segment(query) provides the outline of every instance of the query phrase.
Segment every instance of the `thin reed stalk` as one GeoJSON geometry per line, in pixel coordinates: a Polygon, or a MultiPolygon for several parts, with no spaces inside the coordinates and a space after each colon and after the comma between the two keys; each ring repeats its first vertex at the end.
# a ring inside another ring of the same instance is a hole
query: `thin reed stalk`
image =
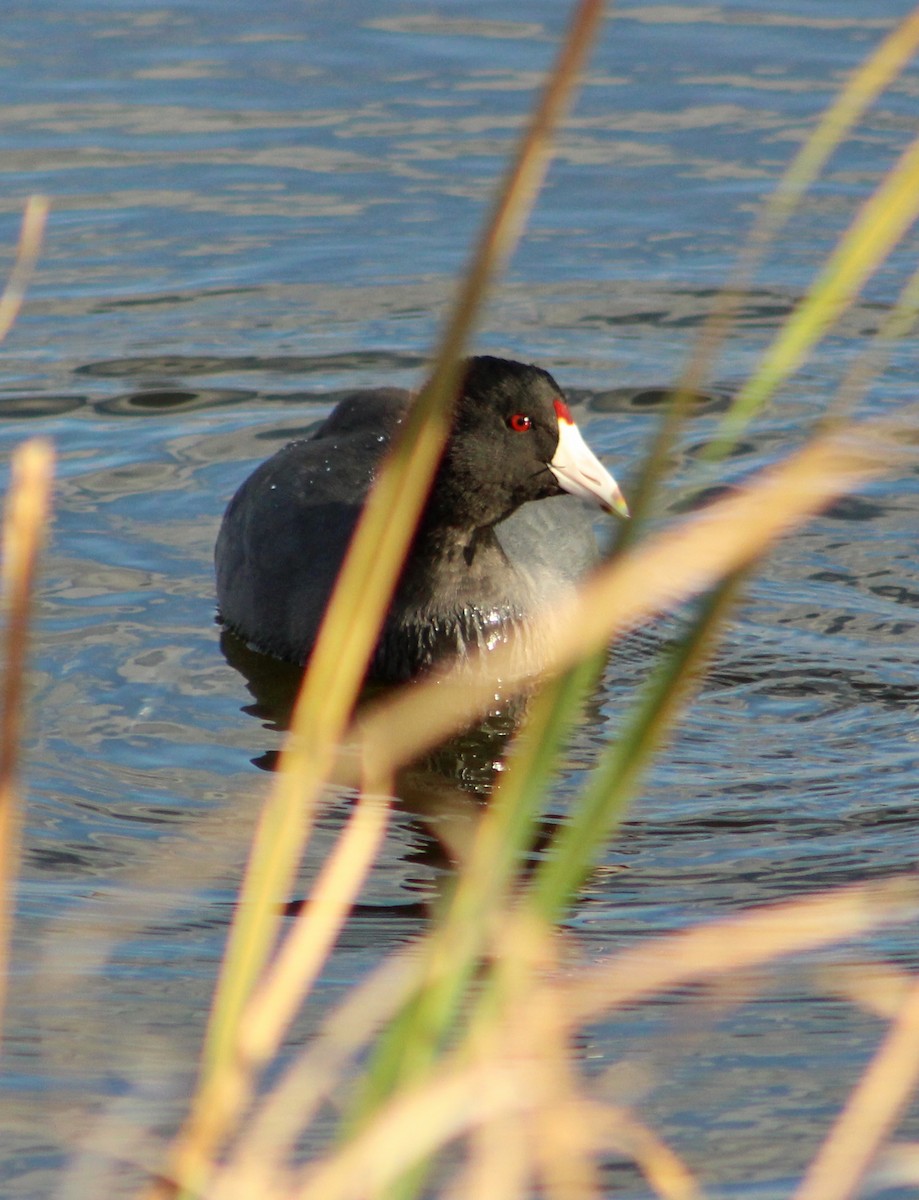
{"type": "Polygon", "coordinates": [[[919,48],[919,9],[916,9],[891,31],[857,68],[829,105],[790,163],[770,196],[763,205],[739,254],[736,265],[716,301],[716,305],[693,350],[681,380],[681,390],[693,390],[703,384],[730,329],[733,318],[767,249],[786,225],[830,158],[866,111],[905,68],[919,48]]]}
{"type": "Polygon", "coordinates": [[[852,1092],[846,1105],[807,1171],[793,1200],[849,1200],[859,1193],[867,1172],[919,1085],[919,982],[914,982],[904,999],[878,1052],[852,1092]]]}
{"type": "MultiPolygon", "coordinates": [[[[14,455],[10,488],[4,512],[0,574],[0,598],[6,623],[4,669],[0,687],[0,1037],[2,1041],[14,901],[14,882],[18,872],[20,811],[19,766],[25,683],[25,668],[33,587],[50,504],[53,454],[46,442],[36,440],[27,443],[14,455]]],[[[13,264],[0,299],[0,343],[5,339],[19,313],[40,252],[50,203],[44,197],[31,196],[26,204],[13,264]]]]}
{"type": "Polygon", "coordinates": [[[0,342],[5,339],[19,314],[30,282],[33,276],[41,249],[51,201],[45,197],[33,194],[26,203],[13,265],[0,299],[0,342]]]}
{"type": "MultiPolygon", "coordinates": [[[[827,162],[866,110],[901,73],[919,48],[919,8],[898,24],[856,70],[824,112],[757,215],[754,225],[740,250],[734,268],[716,298],[673,391],[672,402],[654,436],[639,473],[630,491],[631,524],[622,531],[623,545],[638,539],[668,458],[687,413],[690,397],[705,385],[766,252],[793,215],[827,162]]],[[[745,424],[771,394],[766,390],[747,409],[745,424]]],[[[728,434],[735,439],[742,427],[739,421],[728,434]]]]}
{"type": "Polygon", "coordinates": [[[382,840],[389,808],[388,796],[364,792],[360,797],[339,840],[324,864],[309,897],[284,940],[277,957],[253,994],[240,1020],[238,1053],[241,1060],[251,1067],[262,1067],[276,1051],[295,1014],[307,997],[373,864],[382,840]]]}
{"type": "MultiPolygon", "coordinates": [[[[302,1130],[308,1127],[321,1107],[339,1087],[344,1073],[350,1070],[385,1021],[390,1021],[417,985],[421,973],[415,953],[404,952],[392,956],[348,993],[344,1001],[324,1020],[308,1047],[293,1061],[265,1097],[242,1129],[233,1150],[229,1174],[235,1182],[243,1178],[250,1193],[257,1192],[264,1175],[291,1155],[302,1130]]],[[[216,1197],[222,1194],[219,1174],[212,1189],[216,1197]]]]}
{"type": "Polygon", "coordinates": [[[559,678],[559,687],[544,689],[534,702],[534,708],[508,759],[508,768],[481,820],[448,905],[425,945],[425,976],[414,999],[380,1043],[358,1106],[358,1116],[372,1110],[385,1095],[431,1066],[459,1010],[469,984],[490,942],[495,916],[506,910],[517,884],[521,856],[531,846],[547,788],[588,683],[596,680],[596,664],[590,660],[559,678]]]}
{"type": "Polygon", "coordinates": [[[556,64],[520,146],[447,322],[429,383],[416,402],[368,500],[335,589],[307,670],[273,792],[265,807],[242,888],[205,1044],[200,1090],[185,1137],[180,1138],[169,1174],[193,1191],[201,1187],[203,1166],[229,1132],[225,1124],[203,1116],[237,1067],[239,1018],[276,939],[277,919],[270,897],[288,886],[307,840],[321,789],[333,765],[338,744],[354,706],[376,635],[446,438],[461,357],[480,313],[487,287],[510,254],[538,192],[547,165],[552,132],[565,111],[602,16],[603,0],[581,0],[556,64]]]}
{"type": "Polygon", "coordinates": [[[825,264],[809,292],[782,327],[752,377],[737,394],[706,454],[710,458],[725,454],[759,408],[798,367],[819,340],[857,298],[868,280],[919,217],[919,138],[911,144],[865,204],[825,264]]]}
{"type": "Polygon", "coordinates": [[[0,596],[5,617],[3,674],[0,680],[0,1026],[2,1030],[9,965],[8,958],[13,919],[15,879],[18,871],[21,800],[19,778],[20,753],[26,695],[25,671],[32,614],[31,609],[39,554],[49,514],[54,458],[49,443],[36,439],[22,445],[13,457],[11,487],[5,506],[2,537],[2,567],[0,571],[0,596]]]}
{"type": "Polygon", "coordinates": [[[722,921],[712,922],[644,941],[614,957],[599,968],[582,970],[568,985],[567,1007],[573,1024],[587,1023],[614,1009],[637,1003],[649,996],[749,968],[858,937],[880,927],[914,920],[919,909],[919,887],[910,879],[893,879],[882,883],[852,885],[810,897],[759,906],[722,921]]]}

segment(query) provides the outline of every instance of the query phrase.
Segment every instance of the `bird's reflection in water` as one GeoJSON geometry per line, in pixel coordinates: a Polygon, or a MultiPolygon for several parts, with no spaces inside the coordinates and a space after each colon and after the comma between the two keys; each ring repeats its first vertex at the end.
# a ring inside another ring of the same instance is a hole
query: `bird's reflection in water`
{"type": "MultiPolygon", "coordinates": [[[[487,801],[501,773],[510,740],[521,724],[528,703],[524,697],[498,703],[485,719],[398,771],[393,797],[396,810],[412,819],[414,846],[405,849],[404,860],[423,867],[425,876],[447,880],[464,856],[487,801]]],[[[228,662],[243,676],[254,701],[242,710],[257,718],[267,730],[283,732],[289,729],[302,677],[302,667],[259,654],[226,630],[221,635],[221,647],[228,662]]],[[[272,772],[278,763],[279,749],[264,750],[252,759],[259,769],[272,772]]],[[[429,901],[396,905],[399,915],[410,915],[410,910],[426,911],[429,901]]],[[[303,902],[295,898],[286,909],[296,913],[303,902]]],[[[350,796],[343,792],[343,803],[350,803],[350,796]]],[[[378,690],[367,695],[369,700],[380,694],[378,690]]],[[[379,916],[378,905],[372,911],[379,916]]]]}

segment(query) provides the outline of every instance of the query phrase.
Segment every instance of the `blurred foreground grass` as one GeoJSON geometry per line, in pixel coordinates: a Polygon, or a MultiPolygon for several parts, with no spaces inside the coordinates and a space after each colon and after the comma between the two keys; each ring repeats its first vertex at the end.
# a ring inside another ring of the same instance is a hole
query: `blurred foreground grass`
{"type": "MultiPolygon", "coordinates": [[[[611,1151],[631,1157],[661,1197],[693,1197],[698,1189],[689,1169],[635,1114],[602,1098],[583,1076],[576,1046],[581,1029],[603,1015],[678,987],[731,975],[916,917],[916,885],[901,879],[771,906],[646,942],[601,963],[573,964],[557,926],[695,687],[746,575],[775,542],[833,499],[916,455],[910,414],[882,425],[832,422],[803,448],[732,495],[647,537],[667,454],[682,416],[681,398],[698,386],[730,329],[731,310],[765,247],[864,109],[910,60],[919,42],[919,13],[903,21],[856,74],[792,164],[702,337],[644,465],[632,499],[637,515],[618,549],[546,630],[555,652],[540,685],[516,674],[512,647],[377,700],[352,717],[365,664],[446,433],[459,360],[468,347],[487,288],[508,256],[538,190],[551,142],[602,16],[602,4],[583,0],[444,328],[432,376],[368,506],[298,700],[286,749],[259,823],[211,1015],[198,1088],[182,1131],[150,1170],[149,1198],[378,1197],[590,1197],[602,1195],[600,1163],[611,1151]],[[527,711],[496,790],[461,858],[452,892],[417,945],[383,964],[326,1018],[309,1044],[264,1082],[357,897],[383,835],[396,770],[486,712],[496,693],[528,693],[527,711]],[[696,604],[534,869],[524,872],[565,746],[612,639],[694,597],[696,604]],[[300,915],[283,924],[274,899],[288,889],[332,780],[356,785],[359,798],[300,915]],[[342,1113],[337,1140],[305,1164],[297,1148],[331,1099],[342,1113]]],[[[710,454],[721,455],[845,310],[919,215],[919,140],[872,195],[728,412],[710,454]]],[[[919,1077],[919,983],[892,969],[871,993],[870,1004],[890,1021],[888,1034],[799,1187],[801,1200],[852,1196],[895,1125],[919,1077]]],[[[27,597],[47,489],[47,467],[28,473],[39,451],[25,448],[11,492],[4,555],[8,636],[1,817],[15,827],[15,745],[27,597]],[[13,551],[21,511],[32,513],[28,556],[13,551]]],[[[908,283],[881,336],[900,336],[915,323],[918,283],[908,283]]],[[[5,895],[14,871],[13,836],[5,838],[5,895]]],[[[846,992],[867,1003],[860,981],[847,980],[846,992]]],[[[847,402],[870,373],[850,377],[847,402]]]]}

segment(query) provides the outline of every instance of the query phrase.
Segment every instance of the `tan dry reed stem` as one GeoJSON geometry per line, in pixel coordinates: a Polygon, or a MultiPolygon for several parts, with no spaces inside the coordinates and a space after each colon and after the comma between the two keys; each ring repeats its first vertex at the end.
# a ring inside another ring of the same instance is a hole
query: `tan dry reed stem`
{"type": "Polygon", "coordinates": [[[639,1002],[651,995],[712,979],[725,974],[861,936],[878,927],[914,918],[919,910],[919,885],[906,878],[879,883],[855,885],[799,900],[781,902],[751,909],[734,917],[648,940],[610,959],[604,965],[584,971],[569,982],[566,1010],[574,1026],[588,1022],[615,1008],[639,1002]]]}
{"type": "Polygon", "coordinates": [[[870,1184],[871,1192],[878,1193],[889,1188],[919,1187],[919,1141],[899,1140],[886,1147],[881,1157],[870,1174],[870,1184]]]}
{"type": "Polygon", "coordinates": [[[849,1200],[858,1193],[868,1170],[919,1084],[919,981],[914,981],[879,1050],[851,1094],[846,1105],[805,1175],[793,1200],[849,1200]]]}
{"type": "MultiPolygon", "coordinates": [[[[6,656],[4,677],[0,693],[0,1033],[2,1037],[8,970],[7,962],[12,925],[13,881],[17,873],[19,812],[18,768],[25,658],[31,596],[37,559],[49,508],[53,458],[49,447],[43,442],[31,442],[22,447],[14,459],[11,490],[5,509],[0,586],[6,621],[6,656]]],[[[27,200],[13,265],[0,299],[0,343],[5,339],[18,315],[41,248],[49,206],[47,198],[34,195],[27,200]]]]}
{"type": "MultiPolygon", "coordinates": [[[[513,1002],[513,1007],[526,1013],[525,1029],[515,1031],[519,1040],[517,1057],[529,1056],[539,1071],[541,1100],[530,1117],[531,1155],[542,1193],[549,1200],[600,1200],[601,1186],[591,1108],[584,1096],[566,1021],[559,1011],[560,996],[557,988],[530,980],[529,995],[513,1002]]],[[[514,1017],[509,1012],[507,1024],[514,1029],[514,1017]]]]}
{"type": "Polygon", "coordinates": [[[364,792],[360,796],[338,841],[326,860],[305,904],[295,920],[278,953],[240,1018],[239,1053],[241,1061],[248,1067],[261,1067],[266,1063],[279,1044],[299,1008],[305,1001],[343,925],[372,866],[381,843],[389,810],[389,794],[364,792]]]}
{"type": "Polygon", "coordinates": [[[596,1148],[598,1152],[613,1149],[631,1158],[635,1163],[657,1195],[664,1200],[699,1200],[701,1192],[695,1177],[680,1157],[654,1132],[627,1110],[608,1106],[597,1106],[594,1122],[596,1133],[596,1148]]]}
{"type": "MultiPolygon", "coordinates": [[[[459,362],[481,310],[488,285],[504,265],[529,214],[547,165],[552,132],[565,110],[603,14],[603,0],[580,0],[558,59],[515,158],[451,312],[432,373],[432,381],[419,398],[390,457],[370,495],[341,572],[306,673],[273,793],[266,804],[244,881],[206,1039],[201,1084],[186,1128],[177,1140],[167,1175],[194,1191],[200,1187],[206,1165],[230,1131],[232,1114],[224,1122],[214,1118],[227,1077],[238,1069],[236,1041],[239,1018],[275,941],[277,924],[264,882],[269,878],[283,891],[289,884],[309,836],[319,793],[333,766],[338,744],[358,695],[367,661],[447,434],[449,408],[458,380],[459,362]]],[[[171,1195],[172,1185],[155,1185],[153,1196],[171,1195]]]]}
{"type": "Polygon", "coordinates": [[[451,1062],[434,1072],[422,1086],[405,1089],[392,1099],[335,1153],[312,1164],[296,1176],[290,1192],[292,1200],[344,1200],[357,1195],[376,1196],[446,1144],[482,1124],[505,1115],[517,1116],[531,1111],[540,1100],[540,1072],[529,1064],[517,1063],[511,1070],[503,1059],[477,1060],[465,1066],[451,1062]]]}
{"type": "Polygon", "coordinates": [[[538,1194],[549,1200],[599,1200],[600,1181],[588,1108],[571,1043],[572,1033],[556,981],[559,972],[562,941],[551,926],[537,919],[514,919],[497,922],[494,939],[485,954],[495,962],[494,973],[499,984],[490,990],[488,1006],[479,1009],[467,1040],[468,1047],[485,1061],[505,1062],[511,1071],[520,1063],[533,1072],[535,1089],[533,1107],[520,1113],[526,1137],[528,1159],[538,1194]]]}
{"type": "Polygon", "coordinates": [[[915,981],[911,975],[889,963],[875,963],[838,964],[819,970],[818,983],[823,991],[837,995],[867,1012],[888,1021],[895,1019],[915,981]]]}
{"type": "Polygon", "coordinates": [[[8,975],[8,954],[13,921],[14,883],[17,872],[21,797],[18,778],[25,697],[25,670],[33,591],[40,548],[44,537],[49,512],[54,459],[50,444],[37,438],[22,445],[13,457],[11,486],[4,514],[0,584],[5,621],[5,659],[0,691],[0,1027],[1,1031],[8,975]]]}
{"type": "Polygon", "coordinates": [[[283,942],[280,951],[239,1016],[237,1054],[222,1075],[219,1091],[214,1089],[194,1128],[204,1142],[220,1137],[226,1129],[236,1124],[252,1101],[254,1080],[275,1052],[323,966],[375,859],[385,828],[389,805],[388,794],[363,792],[317,878],[308,899],[283,942]]]}
{"type": "MultiPolygon", "coordinates": [[[[575,1065],[579,1057],[573,1043],[582,1031],[569,1022],[568,992],[559,969],[566,955],[565,935],[554,931],[530,912],[510,913],[498,932],[490,954],[501,964],[501,977],[512,976],[511,989],[502,988],[501,1000],[506,1032],[485,1029],[487,1035],[498,1041],[496,1057],[514,1055],[539,1065],[544,1098],[524,1128],[512,1118],[503,1119],[503,1127],[516,1127],[518,1139],[526,1149],[525,1159],[543,1194],[565,1200],[581,1195],[599,1200],[604,1196],[598,1164],[599,1157],[612,1151],[630,1157],[663,1200],[697,1200],[698,1186],[686,1165],[663,1141],[626,1109],[592,1100],[575,1065]]],[[[485,1189],[469,1197],[499,1193],[485,1189]]]]}
{"type": "Polygon", "coordinates": [[[216,1200],[229,1197],[237,1187],[245,1195],[260,1195],[267,1179],[293,1152],[294,1146],[303,1129],[308,1127],[322,1103],[330,1097],[383,1022],[391,1018],[417,984],[419,976],[418,954],[412,950],[390,956],[366,979],[352,988],[337,1009],[326,1018],[312,1042],[290,1065],[247,1122],[209,1194],[216,1200]]]}
{"type": "Polygon", "coordinates": [[[523,1200],[532,1195],[529,1144],[519,1123],[510,1116],[494,1120],[473,1130],[469,1139],[470,1144],[468,1157],[445,1190],[443,1200],[480,1200],[484,1196],[500,1197],[500,1200],[523,1200]]]}
{"type": "Polygon", "coordinates": [[[51,202],[46,197],[33,195],[26,202],[14,263],[0,299],[0,342],[6,337],[20,312],[28,284],[32,278],[44,238],[44,233],[51,202]]]}

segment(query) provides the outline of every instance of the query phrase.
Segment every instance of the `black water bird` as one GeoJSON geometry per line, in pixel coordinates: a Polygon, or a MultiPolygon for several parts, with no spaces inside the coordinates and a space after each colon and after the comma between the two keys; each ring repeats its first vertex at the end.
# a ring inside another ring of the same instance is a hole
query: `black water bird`
{"type": "MultiPolygon", "coordinates": [[[[618,485],[585,443],[559,386],[547,372],[535,366],[484,356],[468,360],[450,434],[369,667],[368,680],[388,682],[409,678],[434,662],[500,643],[514,626],[527,630],[528,618],[554,603],[596,560],[597,550],[589,514],[575,497],[626,516],[628,512],[618,485]]],[[[234,495],[224,516],[215,551],[219,615],[225,627],[262,652],[298,663],[308,657],[367,492],[406,411],[411,394],[393,388],[360,392],[345,398],[310,436],[285,446],[255,470],[234,495]]]]}

